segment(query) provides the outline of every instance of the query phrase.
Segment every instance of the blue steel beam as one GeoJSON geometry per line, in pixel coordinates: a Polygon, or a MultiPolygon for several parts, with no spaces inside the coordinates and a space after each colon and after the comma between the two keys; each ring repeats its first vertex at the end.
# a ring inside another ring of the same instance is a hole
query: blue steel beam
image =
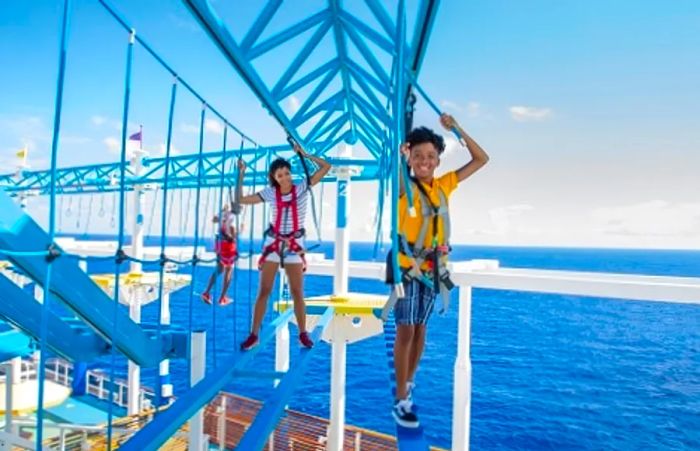
{"type": "Polygon", "coordinates": [[[281,5],[283,0],[272,0],[268,2],[263,10],[257,18],[252,26],[249,30],[241,43],[241,48],[245,54],[247,53],[257,40],[271,20],[274,15],[281,5]]]}
{"type": "MultiPolygon", "coordinates": [[[[334,37],[336,50],[341,66],[346,66],[348,58],[347,49],[347,44],[342,22],[340,18],[341,10],[340,0],[329,0],[329,5],[333,18],[334,37]]],[[[354,122],[355,116],[354,112],[350,77],[347,70],[342,70],[342,82],[345,99],[345,110],[349,113],[350,131],[351,140],[355,140],[355,124],[354,122]]]]}
{"type": "MultiPolygon", "coordinates": [[[[262,407],[257,413],[254,420],[238,443],[237,448],[243,450],[252,450],[263,449],[272,431],[285,410],[285,406],[301,381],[303,375],[307,369],[311,357],[319,347],[318,343],[314,348],[301,350],[300,355],[295,361],[293,366],[281,380],[279,384],[262,407]]],[[[316,325],[312,334],[312,340],[317,344],[322,333],[334,315],[333,308],[327,308],[316,325]]]]}
{"type": "Polygon", "coordinates": [[[272,340],[278,328],[288,323],[294,311],[289,310],[283,314],[279,316],[267,327],[263,329],[258,347],[245,352],[239,352],[234,356],[221,363],[219,367],[182,395],[178,397],[173,405],[157,416],[120,447],[121,451],[137,451],[157,449],[177,432],[181,425],[190,418],[200,409],[214,398],[231,380],[236,373],[244,368],[266,344],[272,340]]]}
{"type": "Polygon", "coordinates": [[[322,65],[317,68],[293,83],[290,84],[279,92],[273,93],[278,101],[280,101],[314,81],[329,72],[338,73],[336,72],[341,68],[337,58],[335,58],[330,61],[322,65]]]}
{"type": "MultiPolygon", "coordinates": [[[[302,145],[306,144],[296,129],[287,117],[251,64],[250,55],[246,55],[235,42],[233,37],[220,18],[215,14],[207,0],[183,0],[195,17],[239,74],[254,93],[263,103],[265,107],[284,129],[288,133],[298,142],[302,145]]],[[[321,13],[326,16],[320,18],[319,22],[324,21],[330,12],[326,11],[321,13]]],[[[248,53],[254,53],[255,49],[248,53]]]]}
{"type": "Polygon", "coordinates": [[[330,15],[330,11],[326,9],[276,34],[253,48],[244,55],[247,59],[251,61],[256,58],[282,44],[292,39],[328,19],[330,15]]]}

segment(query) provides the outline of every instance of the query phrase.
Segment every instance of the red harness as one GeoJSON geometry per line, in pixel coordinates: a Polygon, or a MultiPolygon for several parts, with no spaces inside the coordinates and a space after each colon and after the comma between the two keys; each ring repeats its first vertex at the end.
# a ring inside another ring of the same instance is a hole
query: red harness
{"type": "Polygon", "coordinates": [[[304,254],[304,249],[297,240],[304,237],[305,233],[304,229],[299,227],[297,196],[296,186],[292,185],[291,200],[287,202],[282,202],[282,194],[279,187],[276,188],[276,215],[274,224],[271,224],[264,234],[273,238],[273,242],[264,247],[260,258],[258,262],[258,269],[262,268],[268,256],[274,252],[280,256],[280,266],[284,268],[284,257],[286,253],[293,252],[299,255],[302,261],[304,272],[306,269],[306,262],[304,254]],[[280,233],[282,221],[283,213],[285,209],[290,209],[292,216],[292,231],[287,234],[280,233]]]}

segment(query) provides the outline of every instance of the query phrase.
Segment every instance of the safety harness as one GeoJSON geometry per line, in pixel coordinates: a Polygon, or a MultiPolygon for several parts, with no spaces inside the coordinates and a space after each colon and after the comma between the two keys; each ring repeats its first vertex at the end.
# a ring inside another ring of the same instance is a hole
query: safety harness
{"type": "Polygon", "coordinates": [[[291,194],[291,200],[286,202],[282,201],[282,194],[279,186],[276,189],[276,216],[273,224],[271,224],[265,232],[265,236],[273,238],[273,242],[264,247],[257,266],[261,269],[267,258],[272,252],[277,253],[280,257],[280,266],[284,268],[284,258],[286,253],[293,252],[299,255],[302,261],[304,272],[306,269],[306,263],[303,246],[299,242],[305,235],[305,229],[299,226],[297,195],[297,187],[293,184],[291,194]],[[292,218],[292,232],[285,234],[281,233],[282,218],[285,211],[291,212],[292,218]]]}
{"type": "MultiPolygon", "coordinates": [[[[410,182],[417,187],[421,202],[421,213],[423,220],[415,243],[410,243],[403,234],[399,235],[400,253],[409,258],[411,263],[410,268],[402,268],[402,282],[417,280],[440,294],[442,303],[439,314],[446,312],[449,306],[449,293],[454,287],[446,266],[449,252],[450,220],[447,198],[442,189],[438,189],[439,205],[434,205],[424,187],[418,180],[412,177],[410,182]],[[430,223],[432,223],[432,234],[431,247],[423,247],[430,223]],[[443,230],[443,243],[438,243],[438,226],[440,217],[442,218],[443,230]],[[425,263],[428,269],[422,269],[425,263]]],[[[386,320],[398,299],[396,291],[392,289],[392,293],[382,312],[382,319],[386,320]]]]}

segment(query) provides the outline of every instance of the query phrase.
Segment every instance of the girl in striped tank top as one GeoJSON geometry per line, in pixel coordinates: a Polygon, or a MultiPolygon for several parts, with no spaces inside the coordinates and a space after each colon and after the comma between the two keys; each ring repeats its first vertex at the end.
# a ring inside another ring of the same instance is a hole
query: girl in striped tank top
{"type": "Polygon", "coordinates": [[[268,300],[278,269],[281,265],[285,270],[294,304],[294,309],[300,333],[299,340],[301,345],[309,348],[314,345],[306,330],[303,282],[303,273],[305,268],[304,251],[304,242],[305,232],[304,225],[311,187],[321,181],[331,168],[330,164],[321,158],[308,154],[296,144],[294,148],[301,158],[307,158],[318,165],[318,169],[306,180],[294,183],[292,179],[291,165],[287,160],[280,158],[271,163],[268,175],[270,185],[256,194],[242,196],[242,183],[246,167],[244,162],[238,159],[239,175],[237,198],[240,204],[254,204],[266,202],[270,205],[270,224],[265,232],[262,253],[258,266],[261,273],[251,332],[247,339],[241,344],[241,349],[246,351],[258,345],[258,336],[265,313],[268,300]]]}

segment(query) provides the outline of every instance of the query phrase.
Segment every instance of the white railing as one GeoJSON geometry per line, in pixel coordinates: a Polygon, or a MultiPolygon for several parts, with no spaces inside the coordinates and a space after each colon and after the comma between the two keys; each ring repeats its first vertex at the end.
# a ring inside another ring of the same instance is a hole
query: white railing
{"type": "MultiPolygon", "coordinates": [[[[700,305],[700,278],[655,276],[529,269],[500,268],[497,260],[473,260],[450,264],[451,278],[458,287],[459,309],[458,346],[454,370],[454,388],[452,427],[452,451],[464,451],[469,449],[472,368],[470,355],[471,333],[471,304],[473,287],[482,288],[610,298],[629,300],[693,304],[700,305]]],[[[368,262],[349,262],[349,277],[384,280],[385,268],[384,263],[368,262]]],[[[306,274],[334,276],[336,263],[332,260],[312,259],[308,263],[306,274]]]]}

